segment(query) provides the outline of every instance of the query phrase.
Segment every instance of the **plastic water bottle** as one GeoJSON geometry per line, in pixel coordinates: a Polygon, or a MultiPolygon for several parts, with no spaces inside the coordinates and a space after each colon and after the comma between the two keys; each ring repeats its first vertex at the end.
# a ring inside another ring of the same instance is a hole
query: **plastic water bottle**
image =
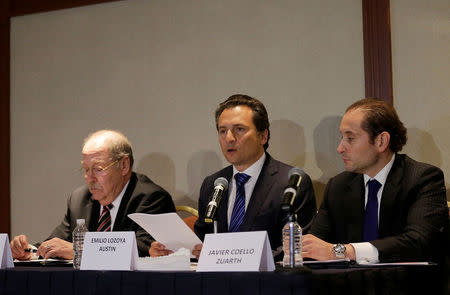
{"type": "Polygon", "coordinates": [[[293,227],[294,255],[294,266],[303,266],[303,261],[301,253],[302,253],[302,246],[301,242],[302,234],[302,229],[298,223],[295,220],[294,216],[290,215],[288,218],[288,221],[283,228],[282,232],[282,236],[283,252],[284,252],[283,265],[285,267],[291,267],[290,260],[290,243],[291,239],[290,234],[290,228],[293,227]]]}
{"type": "Polygon", "coordinates": [[[81,264],[81,260],[83,249],[85,233],[88,231],[85,225],[85,220],[83,219],[77,219],[77,225],[74,230],[73,233],[73,252],[74,250],[73,267],[76,269],[80,269],[81,264]]]}

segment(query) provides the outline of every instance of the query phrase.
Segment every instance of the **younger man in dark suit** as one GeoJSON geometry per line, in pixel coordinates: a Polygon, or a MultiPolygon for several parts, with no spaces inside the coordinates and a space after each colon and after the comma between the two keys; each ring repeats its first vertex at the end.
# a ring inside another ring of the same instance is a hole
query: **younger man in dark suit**
{"type": "Polygon", "coordinates": [[[393,107],[384,101],[376,99],[364,99],[354,103],[347,109],[340,126],[342,138],[337,150],[341,155],[346,167],[346,171],[334,177],[328,182],[323,201],[309,234],[303,237],[302,256],[320,260],[326,260],[346,257],[359,263],[393,262],[398,261],[440,261],[444,252],[447,217],[446,193],[443,173],[439,168],[415,161],[404,154],[398,154],[407,140],[407,131],[393,107]]]}
{"type": "MultiPolygon", "coordinates": [[[[75,190],[69,197],[67,203],[67,210],[64,218],[60,225],[56,227],[49,237],[38,248],[37,254],[45,258],[58,257],[69,259],[73,259],[72,232],[75,228],[77,219],[85,219],[85,223],[89,231],[135,231],[139,255],[144,256],[148,255],[148,248],[153,240],[147,232],[131,220],[127,215],[133,213],[146,213],[150,214],[174,212],[175,208],[171,197],[167,192],[144,175],[132,172],[133,156],[131,145],[126,137],[120,132],[109,130],[100,130],[88,136],[85,140],[82,152],[82,170],[87,184],[75,190]]],[[[26,235],[18,235],[11,242],[11,248],[14,258],[25,260],[30,259],[31,253],[24,250],[33,246],[29,245],[26,235]]]]}
{"type": "MultiPolygon", "coordinates": [[[[229,186],[224,193],[216,215],[218,223],[218,232],[249,231],[260,231],[267,230],[273,251],[281,245],[281,234],[284,216],[280,208],[283,191],[288,182],[288,173],[291,167],[272,158],[266,151],[270,137],[268,116],[264,105],[258,100],[246,95],[238,94],[230,97],[217,108],[215,116],[220,146],[225,157],[231,165],[205,178],[201,187],[198,207],[200,216],[195,225],[195,233],[203,240],[206,233],[213,233],[213,224],[204,222],[205,211],[211,195],[214,190],[214,181],[221,176],[228,180],[229,186]]],[[[299,223],[306,232],[309,228],[313,217],[316,211],[316,204],[311,179],[306,175],[303,179],[294,207],[299,219],[299,223]]],[[[167,254],[164,246],[155,242],[150,250],[155,256],[167,254]]],[[[203,245],[198,245],[192,253],[198,257],[203,245]]]]}

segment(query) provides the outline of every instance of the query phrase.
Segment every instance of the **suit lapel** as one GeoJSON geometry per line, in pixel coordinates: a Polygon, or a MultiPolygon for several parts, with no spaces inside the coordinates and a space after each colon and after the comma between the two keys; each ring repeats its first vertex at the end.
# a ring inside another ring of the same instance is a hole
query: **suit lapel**
{"type": "Polygon", "coordinates": [[[130,180],[126,190],[122,198],[115,220],[114,225],[112,229],[115,231],[120,231],[122,230],[121,225],[125,224],[122,220],[125,218],[129,218],[125,215],[126,210],[126,206],[128,205],[136,186],[137,181],[137,177],[135,173],[133,172],[130,178],[130,180]]]}
{"type": "Polygon", "coordinates": [[[358,174],[349,182],[346,189],[348,193],[348,197],[344,199],[344,205],[342,209],[344,213],[343,227],[347,230],[344,234],[348,241],[359,241],[362,239],[364,208],[364,196],[365,192],[363,176],[362,174],[358,174]]]}
{"type": "Polygon", "coordinates": [[[396,158],[392,167],[388,175],[382,194],[381,202],[380,207],[380,213],[379,236],[381,237],[385,236],[385,229],[390,227],[389,222],[395,218],[395,207],[396,199],[398,195],[401,188],[401,181],[403,177],[403,163],[401,155],[396,155],[396,158]]]}
{"type": "Polygon", "coordinates": [[[275,164],[274,166],[272,159],[270,155],[266,154],[266,159],[257,181],[256,183],[245,214],[244,219],[240,227],[241,231],[247,231],[251,229],[254,221],[260,210],[263,205],[269,191],[277,177],[273,177],[279,172],[275,164]]]}
{"type": "MultiPolygon", "coordinates": [[[[228,232],[228,202],[230,190],[228,189],[224,193],[217,213],[218,227],[218,232],[228,232]]],[[[232,166],[230,166],[226,168],[224,172],[220,177],[225,177],[228,181],[229,184],[231,184],[233,174],[233,170],[232,166]]]]}
{"type": "Polygon", "coordinates": [[[98,221],[100,213],[100,205],[98,201],[92,199],[92,195],[91,195],[89,200],[86,205],[84,209],[86,213],[86,218],[85,222],[88,226],[88,230],[91,231],[96,231],[97,229],[98,221]]]}

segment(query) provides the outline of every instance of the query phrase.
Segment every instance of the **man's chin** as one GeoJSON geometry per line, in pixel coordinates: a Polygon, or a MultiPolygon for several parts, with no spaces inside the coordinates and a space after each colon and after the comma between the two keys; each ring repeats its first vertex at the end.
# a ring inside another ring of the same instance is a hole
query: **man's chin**
{"type": "Polygon", "coordinates": [[[103,197],[103,194],[101,194],[95,191],[93,193],[91,190],[92,197],[93,199],[98,201],[102,199],[103,199],[104,195],[103,197]]]}

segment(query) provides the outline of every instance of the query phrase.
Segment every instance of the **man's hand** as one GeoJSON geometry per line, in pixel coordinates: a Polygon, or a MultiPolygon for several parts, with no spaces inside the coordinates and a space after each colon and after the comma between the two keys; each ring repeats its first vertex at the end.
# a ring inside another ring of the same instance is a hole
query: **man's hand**
{"type": "MultiPolygon", "coordinates": [[[[324,241],[318,238],[311,234],[308,234],[302,237],[302,256],[305,258],[310,258],[321,261],[326,260],[332,260],[336,259],[335,254],[332,249],[333,248],[333,244],[324,241]]],[[[345,244],[346,250],[345,257],[351,260],[356,260],[356,256],[354,247],[350,244],[345,244]]]]}
{"type": "Polygon", "coordinates": [[[310,234],[302,236],[302,256],[305,258],[311,258],[317,260],[331,260],[336,258],[332,250],[333,244],[324,241],[310,234]]]}
{"type": "Polygon", "coordinates": [[[202,244],[198,244],[196,245],[195,245],[193,250],[192,251],[192,255],[194,255],[198,260],[202,249],[202,244]]]}
{"type": "Polygon", "coordinates": [[[26,236],[24,235],[20,235],[15,237],[14,238],[10,243],[10,247],[12,252],[12,255],[14,259],[23,260],[28,260],[31,258],[32,254],[31,252],[26,252],[25,249],[29,248],[28,240],[26,236]]]}
{"type": "Polygon", "coordinates": [[[166,249],[165,245],[162,244],[156,241],[154,242],[152,242],[149,251],[150,256],[153,257],[165,256],[170,254],[174,252],[171,250],[166,249]]]}
{"type": "Polygon", "coordinates": [[[73,259],[74,254],[73,251],[73,244],[59,238],[53,238],[46,241],[41,244],[36,254],[43,257],[44,259],[53,258],[59,257],[65,259],[73,259]]]}

